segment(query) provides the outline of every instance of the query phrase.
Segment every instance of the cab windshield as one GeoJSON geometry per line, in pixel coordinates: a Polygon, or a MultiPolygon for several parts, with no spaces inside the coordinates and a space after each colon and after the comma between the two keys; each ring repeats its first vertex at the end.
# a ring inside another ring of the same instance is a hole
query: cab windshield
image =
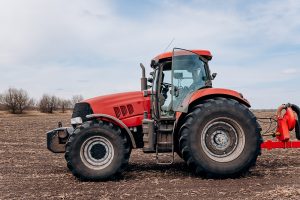
{"type": "Polygon", "coordinates": [[[173,54],[172,61],[170,60],[161,63],[158,67],[154,69],[152,87],[152,93],[155,94],[155,98],[152,99],[154,112],[156,117],[162,116],[167,117],[173,117],[175,113],[174,111],[187,112],[189,100],[193,93],[199,89],[212,86],[211,82],[211,78],[207,62],[209,62],[206,59],[195,53],[187,50],[179,49],[174,49],[173,54]]]}
{"type": "Polygon", "coordinates": [[[211,82],[206,59],[190,51],[185,50],[181,49],[174,49],[173,53],[172,64],[172,71],[173,79],[172,77],[173,93],[173,110],[176,111],[187,112],[187,106],[185,106],[193,92],[200,89],[204,87],[211,87],[211,82]]]}

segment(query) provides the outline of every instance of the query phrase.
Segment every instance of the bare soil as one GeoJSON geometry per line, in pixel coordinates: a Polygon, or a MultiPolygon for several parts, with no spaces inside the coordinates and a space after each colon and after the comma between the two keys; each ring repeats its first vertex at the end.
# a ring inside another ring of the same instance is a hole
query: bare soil
{"type": "MultiPolygon", "coordinates": [[[[183,161],[178,156],[175,163],[171,165],[157,165],[153,154],[144,154],[139,150],[133,150],[128,169],[120,179],[104,182],[82,182],[76,179],[67,169],[63,154],[53,154],[46,149],[46,141],[45,132],[56,127],[58,121],[62,121],[64,125],[69,125],[70,114],[55,114],[51,115],[31,113],[17,116],[0,113],[0,199],[162,199],[190,199],[300,199],[300,149],[295,149],[263,151],[257,162],[257,166],[251,170],[249,174],[236,179],[215,180],[198,177],[191,173],[183,161]]],[[[270,116],[270,112],[255,112],[259,116],[270,116]]]]}

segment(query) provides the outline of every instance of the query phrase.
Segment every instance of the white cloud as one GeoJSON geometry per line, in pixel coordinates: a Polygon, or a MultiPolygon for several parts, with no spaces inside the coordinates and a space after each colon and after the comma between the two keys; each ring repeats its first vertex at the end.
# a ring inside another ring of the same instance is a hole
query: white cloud
{"type": "Polygon", "coordinates": [[[287,74],[294,74],[298,72],[299,71],[295,68],[288,68],[282,71],[284,72],[282,73],[287,74]]]}

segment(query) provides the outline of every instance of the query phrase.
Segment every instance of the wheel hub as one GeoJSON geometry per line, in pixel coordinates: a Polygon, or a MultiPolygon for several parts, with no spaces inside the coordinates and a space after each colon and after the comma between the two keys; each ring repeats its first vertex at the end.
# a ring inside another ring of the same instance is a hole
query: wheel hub
{"type": "Polygon", "coordinates": [[[97,160],[100,160],[101,159],[106,155],[107,151],[104,145],[103,145],[99,143],[96,143],[98,144],[94,144],[91,148],[90,151],[91,157],[97,160]]]}
{"type": "Polygon", "coordinates": [[[228,162],[238,157],[242,151],[244,147],[245,140],[243,131],[237,122],[231,119],[227,118],[217,118],[207,123],[207,124],[203,130],[201,137],[201,145],[203,149],[207,156],[216,161],[223,162],[228,162]]]}
{"type": "Polygon", "coordinates": [[[99,169],[103,169],[109,165],[112,161],[114,156],[114,150],[113,146],[110,141],[106,138],[101,136],[95,136],[90,138],[89,138],[83,143],[81,147],[80,154],[82,160],[85,165],[91,168],[99,170],[99,169]]]}
{"type": "Polygon", "coordinates": [[[211,137],[211,142],[214,146],[217,149],[222,150],[226,149],[229,145],[230,144],[230,140],[226,132],[222,131],[217,131],[213,133],[211,137]]]}

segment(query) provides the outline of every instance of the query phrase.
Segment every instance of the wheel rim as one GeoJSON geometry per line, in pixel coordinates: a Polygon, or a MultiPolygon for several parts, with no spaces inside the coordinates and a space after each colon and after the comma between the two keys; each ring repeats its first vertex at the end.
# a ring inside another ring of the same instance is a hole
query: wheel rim
{"type": "Polygon", "coordinates": [[[82,145],[80,151],[81,160],[82,160],[84,164],[90,168],[97,169],[97,170],[106,168],[112,161],[114,156],[114,150],[113,146],[109,140],[101,136],[93,136],[95,137],[88,138],[82,145]]]}
{"type": "Polygon", "coordinates": [[[206,155],[213,160],[220,162],[229,162],[237,158],[242,152],[244,148],[245,144],[245,137],[243,129],[240,126],[235,120],[223,117],[219,117],[207,123],[202,132],[201,137],[201,145],[206,155]]]}

